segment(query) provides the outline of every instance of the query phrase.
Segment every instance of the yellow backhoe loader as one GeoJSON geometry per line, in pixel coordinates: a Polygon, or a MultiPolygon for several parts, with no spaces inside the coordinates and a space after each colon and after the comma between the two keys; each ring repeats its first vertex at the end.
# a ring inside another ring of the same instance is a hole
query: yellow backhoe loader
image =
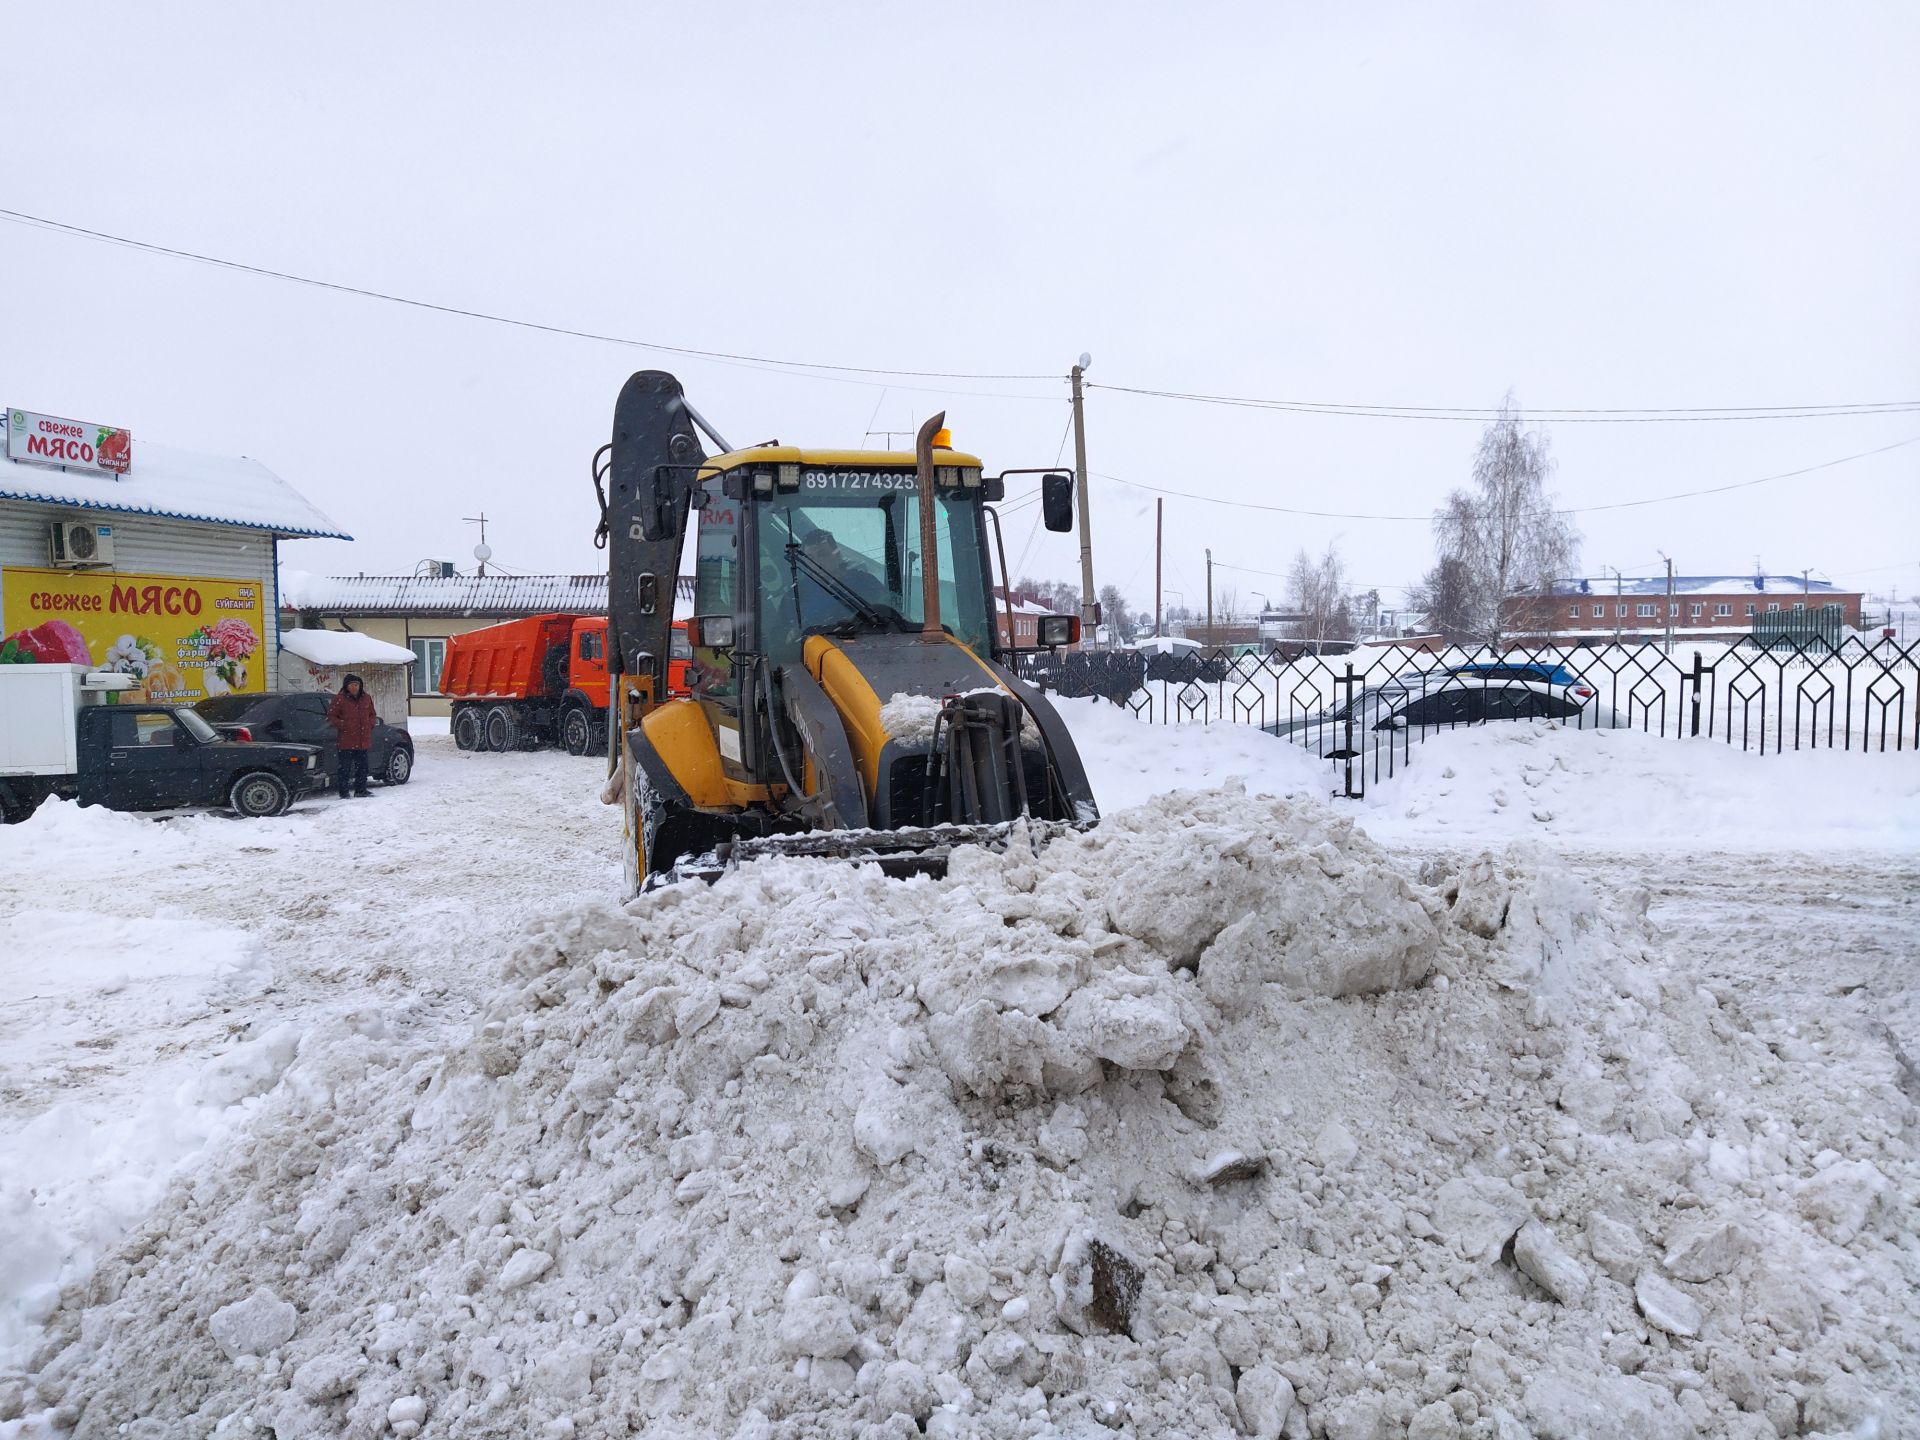
{"type": "MultiPolygon", "coordinates": [[[[1071,476],[1034,470],[987,476],[978,458],[952,450],[940,415],[922,426],[913,452],[803,449],[774,443],[734,450],[692,409],[673,375],[648,370],[631,376],[618,398],[612,441],[594,456],[609,563],[610,798],[624,804],[629,890],[694,874],[711,878],[738,861],[775,852],[875,861],[894,874],[941,873],[954,846],[1036,838],[1095,823],[1099,813],[1071,736],[1048,699],[1014,674],[1011,588],[995,589],[988,530],[1006,576],[993,501],[1003,498],[1007,474],[1039,474],[1046,527],[1072,528],[1071,476]],[[690,516],[697,514],[695,597],[687,628],[691,698],[666,698],[675,584],[690,516]]],[[[1039,645],[1050,649],[1078,642],[1078,616],[1040,617],[1039,645]]]]}

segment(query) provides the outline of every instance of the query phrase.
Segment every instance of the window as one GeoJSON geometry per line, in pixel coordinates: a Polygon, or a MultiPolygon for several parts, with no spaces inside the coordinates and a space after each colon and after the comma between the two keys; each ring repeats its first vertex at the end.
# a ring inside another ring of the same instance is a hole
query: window
{"type": "Polygon", "coordinates": [[[1680,607],[1678,603],[1669,603],[1668,612],[1670,618],[1679,616],[1680,612],[1680,607]]]}
{"type": "Polygon", "coordinates": [[[1758,606],[1754,603],[1748,603],[1745,607],[1745,613],[1747,617],[1754,617],[1758,612],[1758,606]]]}
{"type": "Polygon", "coordinates": [[[1570,607],[1570,618],[1578,620],[1581,615],[1581,607],[1577,604],[1570,607]]]}
{"type": "Polygon", "coordinates": [[[443,638],[414,638],[408,642],[415,656],[410,687],[414,694],[438,694],[447,641],[443,638]]]}
{"type": "Polygon", "coordinates": [[[1714,613],[1716,617],[1730,617],[1732,614],[1732,607],[1731,603],[1716,603],[1714,613]]]}
{"type": "Polygon", "coordinates": [[[604,631],[584,630],[579,634],[578,647],[579,658],[584,661],[604,660],[604,631]]]}
{"type": "Polygon", "coordinates": [[[1794,602],[1791,607],[1792,610],[1796,612],[1804,611],[1805,607],[1804,603],[1800,602],[1794,602]]]}
{"type": "Polygon", "coordinates": [[[1616,607],[1616,618],[1622,618],[1626,616],[1629,611],[1625,603],[1619,603],[1616,607]]]}
{"type": "Polygon", "coordinates": [[[1605,613],[1604,605],[1599,604],[1592,605],[1592,618],[1603,618],[1605,613]]]}
{"type": "Polygon", "coordinates": [[[1651,618],[1656,615],[1656,607],[1650,603],[1641,603],[1636,606],[1636,614],[1638,618],[1651,618]]]}
{"type": "Polygon", "coordinates": [[[120,711],[113,714],[110,732],[111,745],[116,748],[140,746],[157,747],[172,747],[175,743],[176,725],[171,715],[165,712],[143,711],[120,711]]]}
{"type": "Polygon", "coordinates": [[[1701,603],[1695,603],[1690,606],[1690,617],[1696,619],[1702,618],[1705,606],[1701,603]]]}
{"type": "Polygon", "coordinates": [[[1538,713],[1534,702],[1539,698],[1534,692],[1523,687],[1489,687],[1482,694],[1483,718],[1489,720],[1526,718],[1538,713]]]}
{"type": "Polygon", "coordinates": [[[1768,602],[1767,607],[1767,613],[1775,613],[1779,611],[1780,607],[1779,602],[1768,602]]]}

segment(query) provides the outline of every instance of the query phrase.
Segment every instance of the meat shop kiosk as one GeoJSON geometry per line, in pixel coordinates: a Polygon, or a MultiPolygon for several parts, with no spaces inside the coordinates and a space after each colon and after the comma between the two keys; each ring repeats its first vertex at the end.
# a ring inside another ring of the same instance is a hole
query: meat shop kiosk
{"type": "Polygon", "coordinates": [[[279,607],[276,586],[278,547],[282,539],[351,537],[269,469],[252,459],[201,454],[136,438],[120,426],[7,407],[0,455],[0,664],[75,663],[131,675],[137,682],[134,699],[189,704],[212,695],[273,689],[279,607]]]}

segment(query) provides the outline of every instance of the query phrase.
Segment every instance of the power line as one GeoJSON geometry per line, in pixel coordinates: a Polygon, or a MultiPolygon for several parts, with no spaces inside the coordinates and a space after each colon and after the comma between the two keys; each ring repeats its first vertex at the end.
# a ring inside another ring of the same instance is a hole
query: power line
{"type": "MultiPolygon", "coordinates": [[[[1573,507],[1556,507],[1556,514],[1573,515],[1640,507],[1742,489],[1810,474],[1920,443],[1920,434],[1872,449],[1780,473],[1732,483],[1640,499],[1573,507]]],[[[1317,518],[1378,521],[1431,521],[1433,514],[1396,514],[1322,511],[1260,502],[1233,500],[1133,481],[1096,471],[1097,477],[1134,488],[1222,506],[1317,518]]]]}
{"type": "MultiPolygon", "coordinates": [[[[1883,402],[1843,402],[1778,406],[1586,408],[1580,407],[1533,407],[1518,413],[1528,420],[1544,423],[1677,423],[1824,418],[1907,413],[1920,409],[1920,399],[1883,402]]],[[[1505,411],[1484,407],[1395,405],[1273,399],[1159,389],[1086,381],[1086,388],[1191,403],[1281,412],[1364,418],[1484,423],[1503,418],[1505,411]]]]}
{"type": "Polygon", "coordinates": [[[0,219],[141,251],[335,292],[545,333],[697,358],[797,371],[826,371],[852,375],[895,376],[926,379],[1062,381],[1061,375],[930,371],[808,362],[675,345],[606,334],[407,297],[383,291],[291,273],[88,228],[9,209],[0,209],[0,219]]]}
{"type": "MultiPolygon", "coordinates": [[[[73,224],[17,210],[0,208],[0,220],[148,253],[348,295],[543,333],[734,365],[763,368],[846,383],[876,383],[847,379],[856,376],[943,380],[1059,382],[1061,375],[1029,372],[956,372],[814,362],[678,345],[609,334],[404,296],[381,290],[312,277],[73,224]]],[[[1525,412],[1528,419],[1552,423],[1658,423],[1826,418],[1906,413],[1920,409],[1920,399],[1882,402],[1846,402],[1772,406],[1676,407],[1540,407],[1525,412]]],[[[1347,417],[1484,423],[1502,417],[1502,410],[1468,406],[1429,406],[1276,399],[1088,382],[1088,388],[1190,403],[1347,417]]],[[[967,392],[978,398],[1037,400],[1051,397],[997,392],[967,392]]],[[[894,384],[899,389],[928,389],[894,384]]],[[[1360,516],[1328,518],[1390,518],[1360,516]]]]}

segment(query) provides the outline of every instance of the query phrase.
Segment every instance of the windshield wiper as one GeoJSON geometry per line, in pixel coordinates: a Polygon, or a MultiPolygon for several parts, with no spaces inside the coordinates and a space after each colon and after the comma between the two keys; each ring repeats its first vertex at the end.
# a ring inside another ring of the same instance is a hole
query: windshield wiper
{"type": "MultiPolygon", "coordinates": [[[[892,630],[904,628],[909,624],[902,615],[891,607],[879,606],[868,600],[844,580],[818,561],[804,553],[797,542],[790,541],[786,547],[791,569],[798,573],[803,572],[824,590],[852,610],[868,624],[892,630]]],[[[843,628],[841,624],[822,626],[822,630],[843,628]]]]}

